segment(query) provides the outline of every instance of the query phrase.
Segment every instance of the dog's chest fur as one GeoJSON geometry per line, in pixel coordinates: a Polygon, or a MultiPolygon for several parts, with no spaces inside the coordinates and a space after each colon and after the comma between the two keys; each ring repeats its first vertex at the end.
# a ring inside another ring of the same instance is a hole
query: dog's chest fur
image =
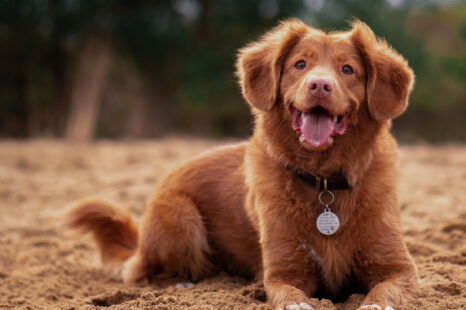
{"type": "Polygon", "coordinates": [[[302,245],[307,251],[308,257],[313,261],[316,268],[318,268],[317,272],[321,275],[321,280],[329,291],[335,294],[346,278],[350,274],[351,258],[350,249],[346,246],[340,244],[331,239],[317,243],[314,247],[307,243],[303,243],[302,245]]]}
{"type": "Polygon", "coordinates": [[[316,219],[324,211],[324,206],[318,202],[316,192],[313,192],[316,199],[304,200],[300,200],[303,213],[301,219],[301,224],[306,217],[308,223],[300,233],[301,234],[299,247],[305,250],[305,254],[310,260],[310,264],[316,267],[318,272],[321,276],[322,280],[328,290],[333,293],[337,292],[340,287],[345,280],[351,273],[351,266],[353,265],[354,239],[347,236],[351,235],[349,221],[354,220],[348,214],[348,209],[351,209],[352,201],[349,194],[339,192],[335,194],[336,200],[334,204],[330,206],[333,212],[339,217],[340,223],[340,228],[335,234],[328,236],[321,234],[316,227],[316,219]]]}

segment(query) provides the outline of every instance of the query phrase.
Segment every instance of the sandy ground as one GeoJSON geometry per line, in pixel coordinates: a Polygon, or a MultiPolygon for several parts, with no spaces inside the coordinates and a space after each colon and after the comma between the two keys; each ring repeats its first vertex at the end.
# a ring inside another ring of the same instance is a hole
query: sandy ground
{"type": "MultiPolygon", "coordinates": [[[[222,274],[214,278],[203,281],[190,288],[177,289],[173,288],[162,289],[152,286],[127,286],[104,275],[99,268],[96,252],[89,236],[81,237],[61,231],[57,226],[61,212],[72,201],[90,195],[112,199],[140,216],[155,184],[163,174],[175,166],[220,142],[173,138],[151,142],[101,142],[90,145],[69,145],[52,141],[14,142],[0,142],[0,309],[93,309],[98,308],[125,309],[271,309],[264,303],[265,295],[262,285],[222,274]]],[[[402,173],[399,188],[404,236],[418,267],[422,288],[422,297],[398,309],[465,309],[466,301],[466,146],[450,146],[436,147],[419,145],[402,147],[400,154],[402,173]]],[[[328,300],[320,300],[320,309],[355,309],[363,295],[352,295],[344,304],[334,304],[328,300]]]]}

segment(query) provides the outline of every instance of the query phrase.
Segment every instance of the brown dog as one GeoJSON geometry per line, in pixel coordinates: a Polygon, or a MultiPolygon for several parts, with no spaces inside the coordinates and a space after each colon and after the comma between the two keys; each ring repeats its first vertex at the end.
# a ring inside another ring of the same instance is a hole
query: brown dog
{"type": "Polygon", "coordinates": [[[129,215],[105,202],[94,200],[81,201],[69,211],[68,225],[92,232],[100,252],[103,265],[130,283],[147,279],[156,280],[173,277],[196,281],[222,270],[246,276],[262,278],[270,305],[279,309],[312,309],[310,297],[344,298],[354,292],[368,293],[360,309],[389,309],[413,296],[418,288],[416,269],[402,238],[396,188],[396,143],[389,132],[391,121],[405,110],[413,83],[413,74],[405,60],[384,42],[376,39],[372,31],[362,22],[354,22],[351,31],[328,34],[309,27],[297,20],[288,20],[269,32],[257,42],[240,49],[237,66],[243,95],[251,106],[256,122],[254,134],[249,142],[216,149],[175,170],[159,185],[139,227],[134,225],[129,215]]]}

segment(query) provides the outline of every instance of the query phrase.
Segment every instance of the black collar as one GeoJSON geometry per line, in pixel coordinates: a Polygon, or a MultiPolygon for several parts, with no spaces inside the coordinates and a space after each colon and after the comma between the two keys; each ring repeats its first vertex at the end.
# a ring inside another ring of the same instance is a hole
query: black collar
{"type": "Polygon", "coordinates": [[[303,181],[312,187],[318,189],[322,191],[327,190],[343,190],[352,189],[348,181],[344,176],[340,175],[335,176],[328,178],[321,176],[311,174],[301,170],[297,170],[289,168],[291,170],[303,181]]]}

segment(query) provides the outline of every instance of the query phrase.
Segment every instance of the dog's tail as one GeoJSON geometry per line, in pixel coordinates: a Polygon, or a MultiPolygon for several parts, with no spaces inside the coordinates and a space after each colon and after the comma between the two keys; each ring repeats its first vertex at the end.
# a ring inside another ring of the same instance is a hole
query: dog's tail
{"type": "Polygon", "coordinates": [[[77,229],[84,233],[92,233],[94,239],[98,249],[103,267],[116,276],[120,274],[124,261],[134,254],[137,248],[138,240],[138,229],[131,216],[128,212],[122,210],[105,201],[96,199],[82,200],[73,205],[66,213],[63,223],[65,227],[77,229]]]}

